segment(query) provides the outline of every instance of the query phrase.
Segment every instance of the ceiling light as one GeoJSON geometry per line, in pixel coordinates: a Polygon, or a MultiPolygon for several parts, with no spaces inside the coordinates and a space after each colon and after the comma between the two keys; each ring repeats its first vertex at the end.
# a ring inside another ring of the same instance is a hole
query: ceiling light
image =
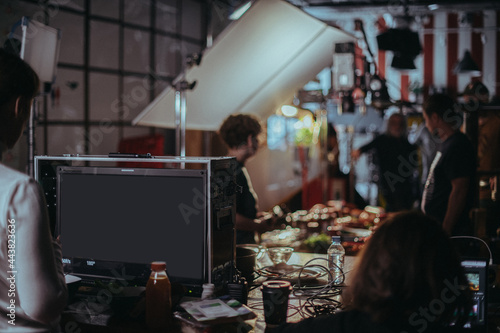
{"type": "Polygon", "coordinates": [[[231,13],[229,17],[230,20],[237,20],[251,7],[252,3],[253,2],[249,1],[248,2],[238,8],[231,13]]]}
{"type": "Polygon", "coordinates": [[[430,4],[429,6],[428,4],[428,9],[432,11],[434,11],[438,9],[439,9],[439,5],[437,4],[430,4]]]}
{"type": "Polygon", "coordinates": [[[458,62],[453,70],[454,74],[469,74],[473,76],[480,76],[481,72],[478,66],[474,60],[472,58],[471,54],[467,49],[464,53],[464,56],[461,61],[458,62]]]}
{"type": "Polygon", "coordinates": [[[284,116],[289,117],[294,117],[297,115],[298,111],[299,110],[295,107],[290,105],[284,105],[281,107],[281,111],[284,116]]]}

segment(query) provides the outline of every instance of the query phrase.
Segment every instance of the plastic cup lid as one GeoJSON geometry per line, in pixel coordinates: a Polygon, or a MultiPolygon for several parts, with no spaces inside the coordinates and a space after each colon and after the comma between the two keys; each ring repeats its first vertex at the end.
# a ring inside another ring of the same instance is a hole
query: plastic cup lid
{"type": "Polygon", "coordinates": [[[262,283],[261,289],[267,288],[276,289],[291,289],[291,283],[288,281],[276,280],[272,280],[270,281],[266,281],[262,283]]]}

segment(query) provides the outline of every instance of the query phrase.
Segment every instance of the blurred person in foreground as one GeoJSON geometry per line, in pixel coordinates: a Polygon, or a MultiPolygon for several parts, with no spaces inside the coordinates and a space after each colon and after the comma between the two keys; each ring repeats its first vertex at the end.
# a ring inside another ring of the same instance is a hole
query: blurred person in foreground
{"type": "Polygon", "coordinates": [[[382,222],[367,241],[357,261],[346,291],[347,295],[344,310],[333,314],[310,318],[294,324],[285,324],[270,332],[275,333],[326,332],[345,333],[377,332],[381,333],[418,332],[462,332],[471,310],[472,300],[468,284],[455,249],[451,241],[437,221],[417,211],[395,213],[392,218],[382,222]]]}
{"type": "MultiPolygon", "coordinates": [[[[59,332],[60,315],[66,303],[67,291],[61,259],[61,248],[58,242],[52,240],[44,197],[36,181],[27,176],[0,163],[0,291],[0,332],[59,332]]],[[[0,153],[12,148],[21,135],[29,115],[32,102],[39,88],[39,80],[37,74],[22,60],[17,56],[0,49],[0,153]]]]}
{"type": "Polygon", "coordinates": [[[378,187],[381,204],[385,203],[384,207],[387,212],[393,212],[411,209],[416,199],[417,184],[415,175],[418,164],[417,146],[409,143],[406,130],[406,119],[404,115],[397,113],[393,113],[389,118],[387,122],[387,132],[376,137],[369,143],[352,152],[353,159],[357,160],[361,154],[374,149],[375,155],[375,163],[378,168],[378,187]]]}
{"type": "Polygon", "coordinates": [[[227,156],[235,157],[237,162],[236,174],[236,183],[242,190],[236,192],[236,244],[255,244],[255,232],[264,232],[273,229],[272,224],[267,221],[263,221],[264,213],[259,211],[258,206],[258,199],[251,182],[245,163],[256,154],[259,144],[258,138],[262,131],[262,127],[259,120],[255,116],[247,114],[234,114],[227,117],[220,126],[219,133],[221,137],[228,149],[227,156]]]}
{"type": "Polygon", "coordinates": [[[476,167],[476,154],[471,142],[464,133],[460,132],[461,118],[455,109],[457,105],[452,98],[444,94],[433,94],[423,104],[423,116],[427,127],[438,145],[437,151],[431,165],[422,196],[421,208],[424,213],[435,218],[442,223],[444,231],[452,236],[473,234],[473,227],[469,215],[474,199],[474,191],[473,187],[476,167]]]}

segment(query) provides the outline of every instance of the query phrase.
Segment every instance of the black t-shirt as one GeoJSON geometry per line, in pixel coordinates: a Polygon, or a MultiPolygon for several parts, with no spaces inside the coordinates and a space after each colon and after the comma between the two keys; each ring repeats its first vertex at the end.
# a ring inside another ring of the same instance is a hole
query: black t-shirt
{"type": "Polygon", "coordinates": [[[399,138],[386,134],[381,134],[374,139],[369,143],[361,147],[360,151],[364,153],[370,150],[375,150],[374,161],[378,168],[378,182],[379,190],[384,197],[387,203],[387,211],[396,211],[404,209],[410,209],[415,199],[416,183],[415,171],[419,163],[417,151],[417,146],[409,143],[406,137],[399,138]]]}
{"type": "Polygon", "coordinates": [[[375,149],[375,163],[378,165],[381,184],[387,187],[394,187],[405,186],[412,183],[414,171],[418,165],[417,147],[409,143],[406,138],[398,138],[385,134],[381,134],[374,139],[369,143],[361,147],[360,151],[364,153],[372,149],[375,149]]]}
{"type": "Polygon", "coordinates": [[[473,205],[474,181],[476,166],[476,158],[474,150],[471,143],[465,134],[457,131],[438,146],[438,150],[430,168],[429,174],[425,186],[422,201],[422,205],[424,212],[442,222],[445,217],[448,205],[448,201],[452,188],[451,180],[459,178],[469,178],[470,182],[465,207],[455,207],[462,210],[460,218],[451,234],[456,235],[471,234],[471,224],[468,216],[469,212],[473,205]]]}
{"type": "Polygon", "coordinates": [[[270,333],[324,333],[328,332],[337,333],[402,333],[400,332],[414,333],[418,332],[423,333],[441,333],[464,332],[463,329],[452,327],[444,327],[430,322],[417,313],[411,320],[398,320],[394,317],[383,324],[374,323],[366,313],[354,310],[338,312],[334,315],[329,315],[306,319],[298,323],[292,324],[285,324],[275,329],[270,331],[270,333]]]}
{"type": "MultiPolygon", "coordinates": [[[[245,217],[255,219],[257,214],[257,199],[254,191],[250,184],[252,184],[248,178],[248,174],[244,165],[238,162],[237,168],[235,173],[236,177],[236,184],[241,187],[241,191],[236,191],[236,213],[240,214],[245,217]]],[[[238,230],[236,230],[236,243],[239,244],[255,243],[254,236],[254,232],[238,230]]]]}

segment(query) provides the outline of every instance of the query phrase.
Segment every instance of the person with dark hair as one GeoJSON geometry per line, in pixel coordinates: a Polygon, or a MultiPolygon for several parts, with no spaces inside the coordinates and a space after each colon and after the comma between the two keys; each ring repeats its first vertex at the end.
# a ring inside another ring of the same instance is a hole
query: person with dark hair
{"type": "Polygon", "coordinates": [[[219,133],[221,137],[228,149],[227,155],[235,157],[237,162],[236,177],[236,184],[241,187],[241,191],[236,191],[236,244],[251,244],[255,243],[255,231],[263,232],[269,230],[269,225],[266,223],[259,223],[258,218],[263,214],[259,212],[258,205],[258,198],[253,188],[247,171],[245,167],[245,162],[250,158],[255,155],[259,144],[258,137],[262,131],[262,127],[259,120],[255,116],[247,114],[235,114],[227,117],[220,126],[219,133]]]}
{"type": "MultiPolygon", "coordinates": [[[[66,303],[67,291],[62,264],[61,248],[58,242],[52,240],[44,197],[40,187],[32,178],[0,163],[0,291],[0,317],[0,332],[57,332],[61,313],[66,303]]],[[[21,135],[30,113],[31,104],[39,89],[39,80],[37,75],[28,64],[15,55],[0,49],[0,153],[13,147],[21,135]]]]}
{"type": "Polygon", "coordinates": [[[369,143],[352,152],[352,156],[354,160],[358,159],[361,154],[373,150],[375,154],[374,157],[374,162],[378,169],[378,179],[377,183],[379,192],[380,205],[384,206],[386,211],[392,212],[411,209],[416,199],[417,186],[416,181],[417,178],[415,174],[418,163],[417,150],[417,146],[409,143],[406,131],[406,119],[404,115],[397,113],[393,113],[388,119],[386,132],[376,137],[369,143]]]}
{"type": "Polygon", "coordinates": [[[430,96],[423,104],[423,115],[427,127],[438,144],[438,148],[430,168],[422,197],[421,208],[424,213],[435,218],[442,223],[443,229],[450,235],[472,235],[473,229],[469,216],[469,212],[473,204],[473,182],[475,177],[476,161],[476,154],[469,139],[459,130],[461,123],[461,118],[455,109],[457,105],[451,97],[443,94],[436,94],[430,96]]]}
{"type": "Polygon", "coordinates": [[[340,333],[391,332],[460,332],[468,318],[472,304],[470,291],[459,258],[451,241],[437,221],[418,211],[408,211],[396,214],[381,224],[367,241],[358,258],[346,291],[344,310],[333,314],[307,319],[295,324],[284,324],[271,333],[330,332],[340,333]]]}
{"type": "Polygon", "coordinates": [[[489,104],[489,91],[487,87],[480,81],[469,82],[464,90],[462,94],[465,103],[470,106],[473,107],[477,110],[481,104],[489,104]]]}

